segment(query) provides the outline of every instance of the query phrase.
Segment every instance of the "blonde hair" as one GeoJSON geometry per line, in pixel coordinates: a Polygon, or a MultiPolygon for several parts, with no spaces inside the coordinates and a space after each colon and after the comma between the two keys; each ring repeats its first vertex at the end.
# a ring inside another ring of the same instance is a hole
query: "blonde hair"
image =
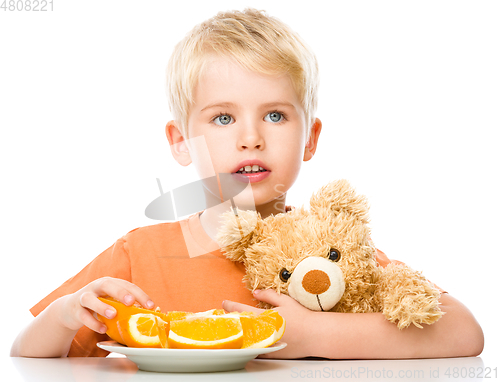
{"type": "Polygon", "coordinates": [[[187,125],[188,117],[193,100],[193,92],[209,56],[221,56],[233,59],[245,68],[254,72],[271,75],[288,74],[304,108],[308,130],[312,125],[317,105],[318,75],[318,67],[315,55],[300,37],[285,24],[276,18],[269,16],[264,11],[248,8],[243,11],[222,12],[195,27],[175,47],[167,68],[167,91],[170,110],[175,120],[180,123],[181,134],[187,139],[187,125]]]}

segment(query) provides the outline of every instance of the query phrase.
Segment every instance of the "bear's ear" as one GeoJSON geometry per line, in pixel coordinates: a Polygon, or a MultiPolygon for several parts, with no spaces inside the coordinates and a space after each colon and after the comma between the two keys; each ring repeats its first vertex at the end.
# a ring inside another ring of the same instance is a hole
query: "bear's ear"
{"type": "Polygon", "coordinates": [[[263,220],[258,212],[250,210],[241,210],[237,209],[228,211],[220,215],[222,224],[217,234],[216,240],[227,258],[233,261],[244,262],[246,249],[253,243],[254,243],[262,230],[263,220]]]}
{"type": "Polygon", "coordinates": [[[342,211],[355,217],[365,224],[368,224],[368,211],[369,209],[368,202],[365,196],[357,195],[347,180],[340,180],[331,182],[320,189],[311,197],[310,202],[311,212],[323,217],[326,214],[332,214],[336,216],[342,211]]]}

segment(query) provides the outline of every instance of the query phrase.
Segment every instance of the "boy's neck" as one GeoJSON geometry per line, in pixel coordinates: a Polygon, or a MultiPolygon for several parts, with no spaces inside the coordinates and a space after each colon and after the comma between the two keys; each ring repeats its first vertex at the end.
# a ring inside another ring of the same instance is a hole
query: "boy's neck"
{"type": "MultiPolygon", "coordinates": [[[[200,216],[200,221],[203,228],[212,240],[216,241],[217,232],[220,226],[220,215],[228,209],[228,203],[224,203],[224,204],[204,210],[200,216]]],[[[262,205],[256,206],[256,210],[263,219],[271,215],[274,215],[285,212],[285,207],[286,193],[280,197],[268,203],[262,205]]]]}

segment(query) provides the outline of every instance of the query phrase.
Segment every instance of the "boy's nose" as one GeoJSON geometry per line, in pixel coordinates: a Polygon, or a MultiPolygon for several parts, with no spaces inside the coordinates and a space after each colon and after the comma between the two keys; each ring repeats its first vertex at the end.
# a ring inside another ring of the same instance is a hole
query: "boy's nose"
{"type": "Polygon", "coordinates": [[[238,139],[238,146],[242,149],[254,149],[263,150],[265,145],[263,137],[259,130],[256,126],[246,126],[240,133],[238,139]]]}
{"type": "Polygon", "coordinates": [[[258,144],[254,145],[251,144],[247,145],[242,145],[241,147],[244,149],[253,148],[257,149],[261,149],[262,144],[258,144]]]}

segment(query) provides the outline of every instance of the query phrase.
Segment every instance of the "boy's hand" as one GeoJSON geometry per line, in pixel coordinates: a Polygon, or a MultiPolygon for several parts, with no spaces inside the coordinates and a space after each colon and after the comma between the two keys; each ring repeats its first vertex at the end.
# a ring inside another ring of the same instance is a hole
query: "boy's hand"
{"type": "MultiPolygon", "coordinates": [[[[295,300],[287,295],[282,294],[278,295],[274,290],[257,290],[252,293],[256,299],[273,305],[286,322],[285,332],[282,341],[288,344],[284,349],[279,351],[260,356],[262,358],[300,358],[312,355],[308,348],[309,342],[307,338],[308,329],[307,324],[307,319],[313,312],[303,306],[295,300]]],[[[223,302],[223,307],[227,312],[236,311],[240,312],[247,311],[251,311],[257,313],[263,312],[264,310],[247,305],[227,300],[223,302]]]]}
{"type": "Polygon", "coordinates": [[[116,310],[112,307],[99,300],[98,297],[109,296],[115,298],[128,306],[132,305],[135,301],[139,302],[142,306],[148,309],[154,308],[154,304],[145,292],[135,285],[125,280],[108,277],[104,277],[91,282],[86,286],[74,293],[63,297],[64,301],[61,305],[61,310],[59,317],[61,324],[71,330],[79,330],[83,325],[99,333],[105,333],[107,330],[106,326],[95,318],[93,312],[112,319],[116,314],[116,310]]]}

